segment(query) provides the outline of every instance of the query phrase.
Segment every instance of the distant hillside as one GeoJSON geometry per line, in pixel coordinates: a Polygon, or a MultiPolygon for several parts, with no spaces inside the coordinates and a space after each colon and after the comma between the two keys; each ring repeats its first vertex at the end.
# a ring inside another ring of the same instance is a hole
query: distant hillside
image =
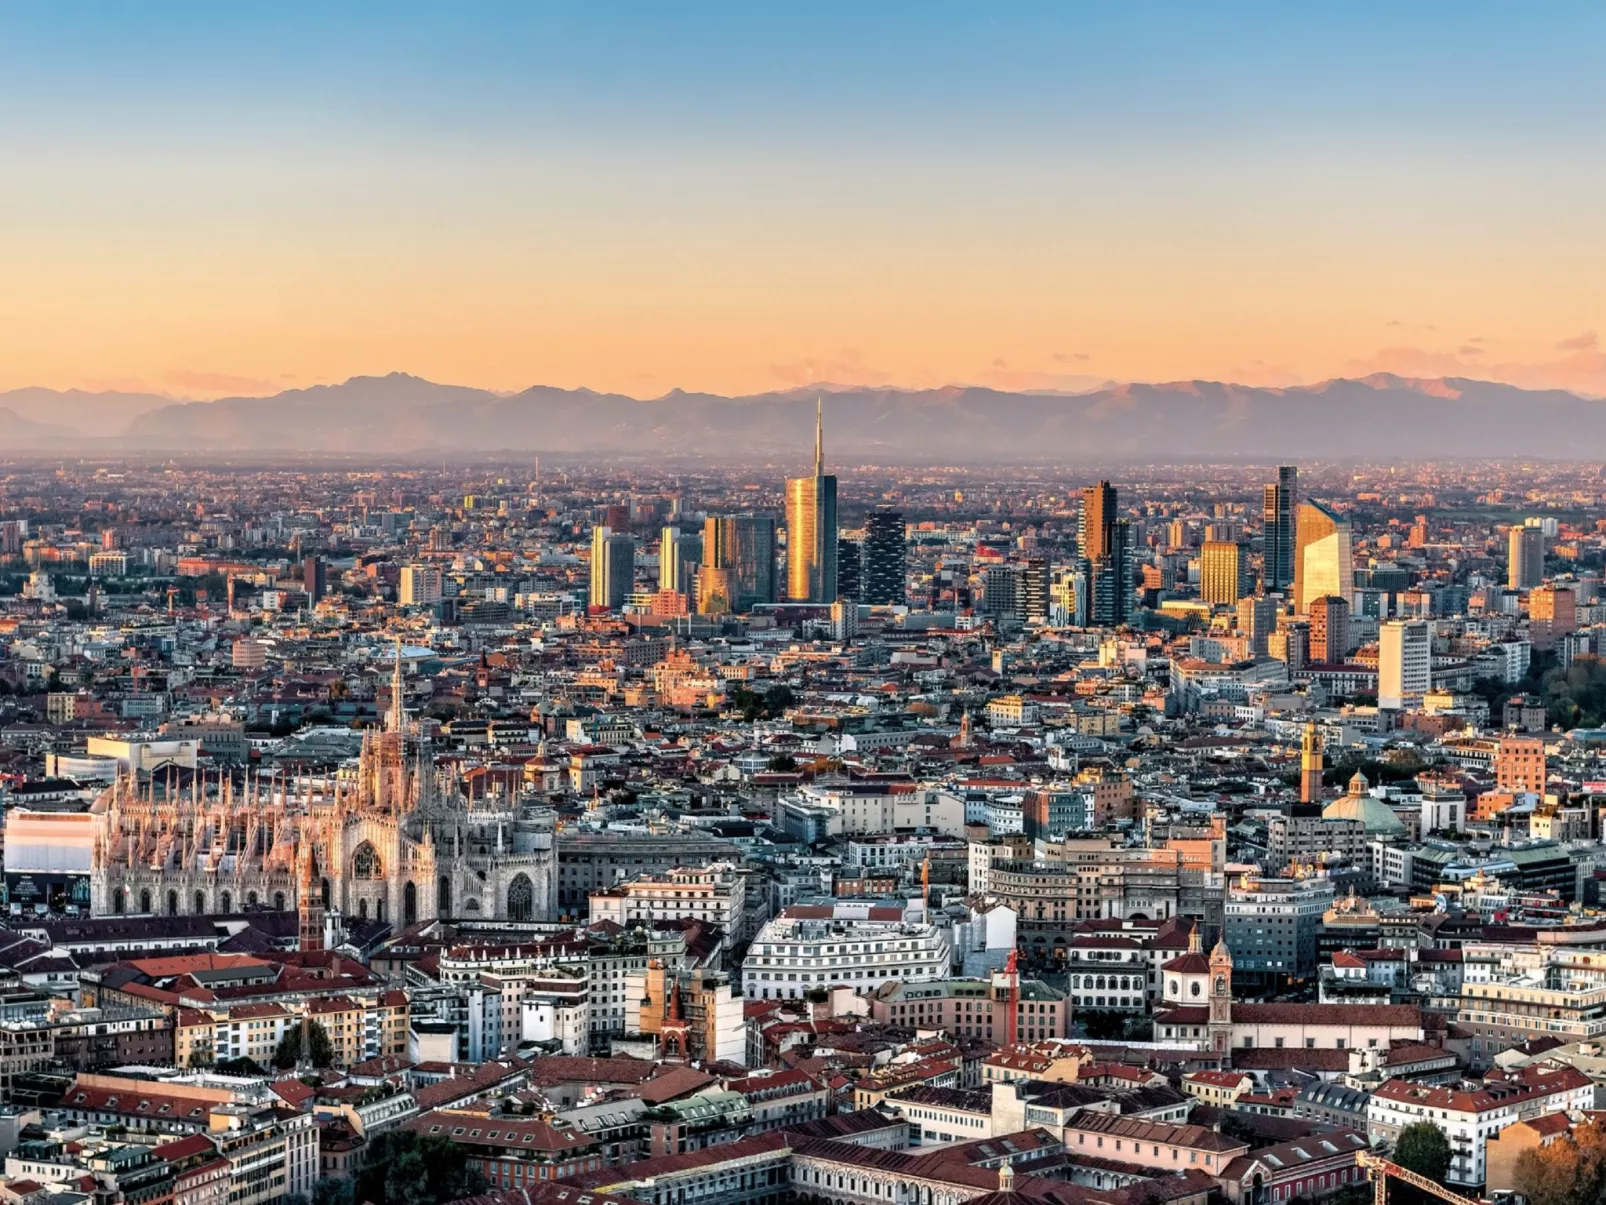
{"type": "MultiPolygon", "coordinates": [[[[1115,385],[1078,395],[1026,394],[959,386],[930,390],[812,388],[734,398],[676,391],[654,400],[540,386],[509,396],[394,374],[252,398],[182,403],[156,398],[113,429],[52,418],[83,436],[117,433],[121,447],[160,450],[385,452],[514,451],[639,455],[757,456],[796,460],[812,444],[813,398],[825,391],[828,456],[839,461],[871,459],[977,461],[1032,459],[1366,457],[1606,457],[1606,403],[1559,391],[1533,391],[1469,379],[1411,379],[1382,375],[1277,390],[1206,381],[1115,385]]],[[[139,395],[90,395],[128,407],[139,395]]],[[[0,448],[16,443],[0,426],[0,448]]]]}

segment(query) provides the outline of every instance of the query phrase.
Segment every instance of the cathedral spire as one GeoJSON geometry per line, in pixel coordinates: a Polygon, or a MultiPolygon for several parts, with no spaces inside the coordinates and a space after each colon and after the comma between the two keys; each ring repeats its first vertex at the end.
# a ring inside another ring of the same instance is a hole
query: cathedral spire
{"type": "Polygon", "coordinates": [[[389,727],[391,731],[400,734],[404,732],[406,718],[403,689],[402,639],[398,636],[395,642],[395,655],[392,684],[391,710],[389,727]]]}

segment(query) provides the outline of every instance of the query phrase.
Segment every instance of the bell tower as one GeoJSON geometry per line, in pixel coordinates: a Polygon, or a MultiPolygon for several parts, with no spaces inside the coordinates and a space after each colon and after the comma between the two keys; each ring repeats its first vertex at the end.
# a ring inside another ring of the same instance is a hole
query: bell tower
{"type": "Polygon", "coordinates": [[[1324,751],[1322,739],[1314,724],[1307,724],[1302,735],[1301,748],[1300,798],[1302,803],[1311,804],[1319,802],[1322,795],[1324,764],[1324,751]]]}
{"type": "Polygon", "coordinates": [[[1233,962],[1231,953],[1223,937],[1212,950],[1209,960],[1210,976],[1209,985],[1209,1026],[1211,1049],[1219,1053],[1230,1051],[1232,1032],[1232,978],[1233,962]]]}
{"type": "Polygon", "coordinates": [[[317,878],[310,834],[303,834],[298,893],[298,948],[302,953],[321,952],[324,948],[324,931],[325,925],[321,886],[317,878]]]}

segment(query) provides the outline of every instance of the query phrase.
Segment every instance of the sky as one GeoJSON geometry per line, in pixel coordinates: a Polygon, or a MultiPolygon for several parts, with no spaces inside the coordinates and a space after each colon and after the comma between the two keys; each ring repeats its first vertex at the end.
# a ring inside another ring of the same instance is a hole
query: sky
{"type": "Polygon", "coordinates": [[[1606,5],[1453,3],[639,4],[102,3],[8,2],[0,6],[0,386],[142,390],[194,397],[251,394],[390,371],[508,391],[541,384],[658,396],[673,388],[743,394],[810,384],[1080,389],[1105,380],[1221,379],[1281,386],[1378,371],[1475,377],[1606,394],[1606,5]]]}

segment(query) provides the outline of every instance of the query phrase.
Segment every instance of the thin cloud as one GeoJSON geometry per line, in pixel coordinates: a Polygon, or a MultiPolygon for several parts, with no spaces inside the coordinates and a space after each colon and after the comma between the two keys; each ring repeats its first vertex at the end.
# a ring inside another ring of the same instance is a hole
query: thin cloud
{"type": "Polygon", "coordinates": [[[1480,356],[1485,354],[1485,349],[1475,343],[1468,343],[1462,345],[1458,350],[1458,354],[1462,356],[1480,356]]]}
{"type": "Polygon", "coordinates": [[[207,393],[232,394],[262,394],[276,392],[279,386],[273,381],[223,373],[185,369],[175,369],[166,373],[164,379],[170,384],[178,387],[207,393]]]}
{"type": "Polygon", "coordinates": [[[1597,336],[1595,331],[1591,330],[1569,338],[1560,340],[1556,345],[1558,351],[1586,351],[1594,348],[1597,344],[1597,336]]]}
{"type": "Polygon", "coordinates": [[[1057,352],[1052,354],[1050,358],[1056,363],[1079,362],[1085,362],[1091,358],[1089,353],[1081,352],[1057,352]]]}

